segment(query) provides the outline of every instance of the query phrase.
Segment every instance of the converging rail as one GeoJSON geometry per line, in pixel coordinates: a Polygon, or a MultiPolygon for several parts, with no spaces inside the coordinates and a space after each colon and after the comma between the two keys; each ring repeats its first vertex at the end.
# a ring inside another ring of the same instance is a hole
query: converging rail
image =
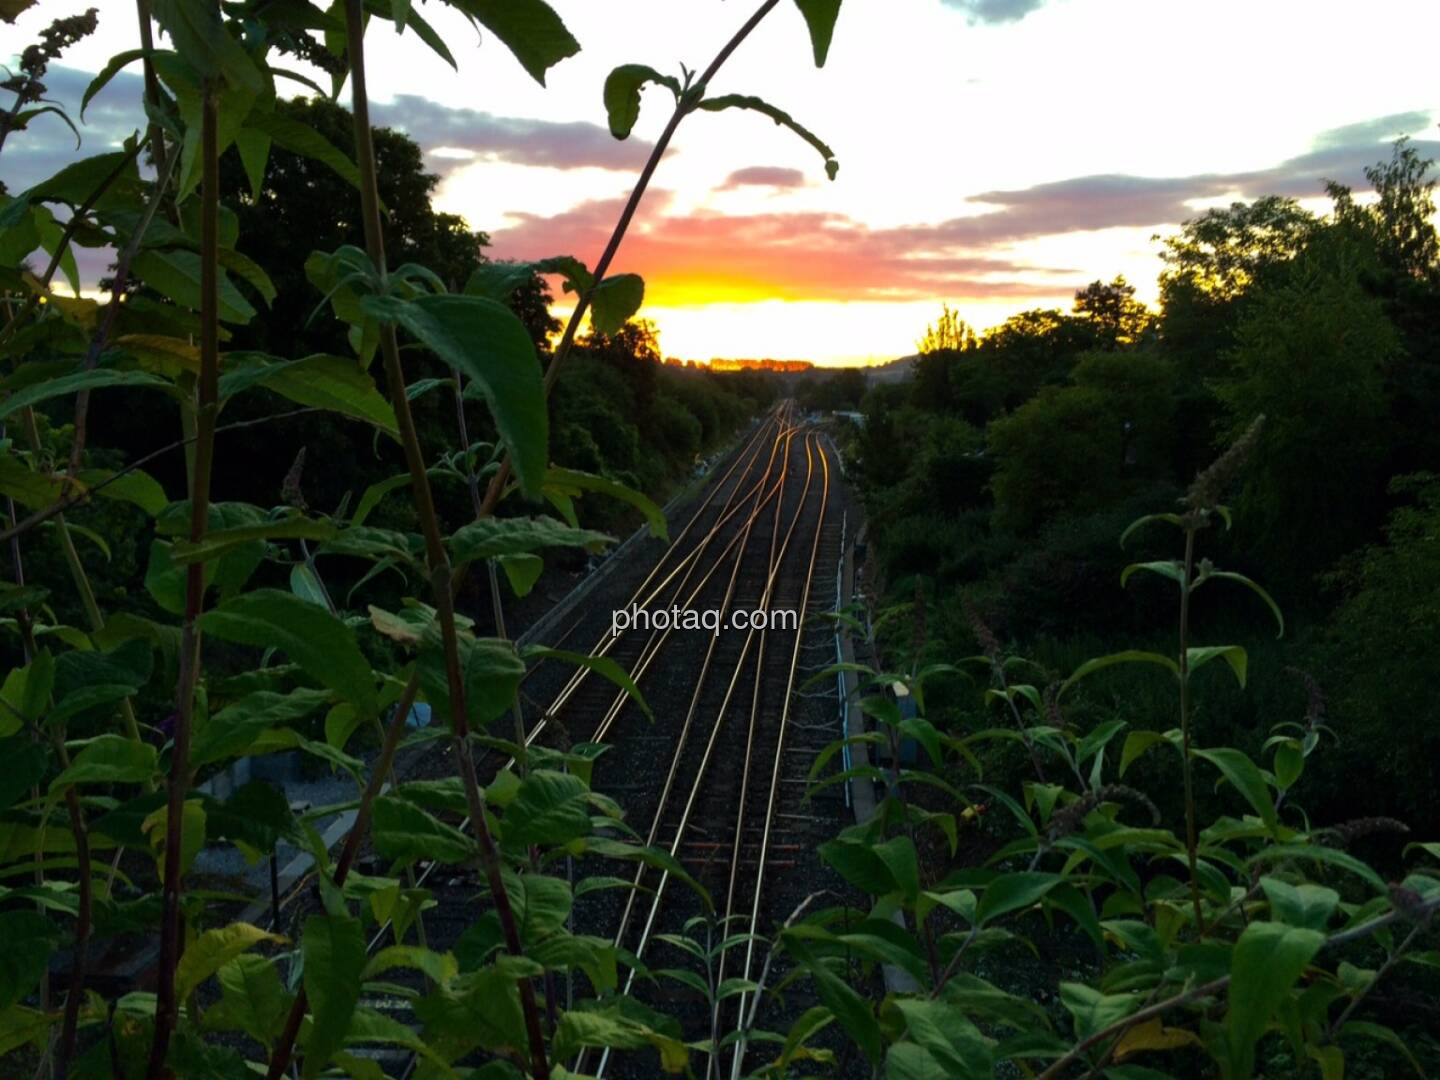
{"type": "MultiPolygon", "coordinates": [[[[806,723],[797,717],[798,683],[833,659],[833,626],[815,616],[834,608],[825,588],[811,583],[830,579],[841,554],[839,517],[831,513],[830,455],[818,434],[799,421],[789,401],[768,414],[707,489],[688,519],[624,603],[625,608],[719,610],[723,627],[734,610],[772,613],[792,608],[799,616],[799,628],[770,625],[700,634],[678,629],[603,629],[587,652],[616,662],[642,690],[657,716],[653,726],[630,696],[582,666],[571,672],[542,708],[528,697],[524,745],[608,742],[612,750],[596,762],[597,788],[617,796],[648,845],[669,850],[712,895],[722,933],[750,935],[773,929],[788,911],[770,880],[814,859],[814,849],[837,825],[804,802],[810,763],[833,734],[833,722],[806,723]]],[[[640,959],[699,910],[698,900],[686,890],[667,890],[670,874],[642,867],[619,899],[587,901],[584,930],[604,934],[640,959]]],[[[470,922],[479,889],[472,873],[430,862],[419,868],[413,885],[427,887],[436,903],[415,928],[432,949],[450,949],[470,922]]],[[[731,1076],[739,1076],[745,1057],[744,1029],[754,1010],[748,994],[726,1003],[724,1024],[738,1035],[729,1054],[731,1076]]],[[[758,962],[753,937],[720,956],[721,979],[730,971],[751,980],[758,962]]],[[[387,1073],[408,1077],[417,1061],[392,1050],[371,1052],[387,1073]]],[[[403,997],[367,1001],[368,1005],[406,1019],[403,997]]],[[[373,952],[393,940],[392,928],[385,923],[369,942],[373,952]]],[[[593,858],[575,868],[577,875],[610,872],[593,858]]],[[[707,1012],[703,1036],[719,1037],[719,1015],[707,1012]]],[[[594,1073],[601,1077],[617,1065],[607,1050],[594,1073]]],[[[485,773],[514,765],[491,753],[485,773]]],[[[575,634],[586,620],[579,618],[554,645],[575,634]]],[[[814,706],[817,717],[829,716],[834,707],[814,706]]],[[[633,969],[624,983],[633,990],[633,969]]]]}

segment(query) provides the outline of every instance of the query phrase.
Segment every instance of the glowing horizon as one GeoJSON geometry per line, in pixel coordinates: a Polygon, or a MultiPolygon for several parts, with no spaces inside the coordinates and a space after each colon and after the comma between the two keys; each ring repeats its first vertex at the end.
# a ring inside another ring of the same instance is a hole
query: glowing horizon
{"type": "MultiPolygon", "coordinates": [[[[1318,201],[1324,178],[1363,186],[1362,167],[1388,155],[1387,140],[1410,134],[1427,156],[1440,157],[1433,133],[1440,100],[1423,65],[1392,63],[1390,34],[1401,24],[1414,41],[1440,37],[1440,4],[1374,0],[1363,19],[1314,18],[1314,5],[1288,0],[1258,6],[1248,0],[910,0],[904,3],[844,5],[826,69],[814,69],[802,19],[791,4],[780,4],[722,70],[713,91],[757,94],[788,111],[833,146],[841,164],[836,181],[826,181],[819,156],[797,138],[754,114],[694,114],[683,122],[612,269],[645,276],[648,296],[639,316],[657,323],[664,355],[704,361],[719,356],[872,363],[907,355],[946,302],[980,332],[1034,306],[1068,308],[1076,288],[1122,274],[1153,304],[1161,236],[1208,207],[1273,192],[1318,201]],[[1176,79],[1232,54],[1240,21],[1250,48],[1267,60],[1246,79],[1176,79]]],[[[400,36],[376,21],[371,66],[375,121],[410,133],[441,180],[434,203],[492,236],[492,257],[524,259],[569,253],[593,264],[670,109],[666,91],[648,88],[632,141],[616,142],[606,132],[600,90],[615,65],[640,61],[663,71],[702,65],[746,14],[720,3],[631,0],[622,14],[576,0],[552,0],[583,48],[537,86],[497,44],[477,38],[456,11],[432,7],[425,15],[450,44],[460,70],[451,72],[412,32],[400,36]]],[[[102,31],[65,55],[80,88],[116,51],[136,46],[133,12],[115,0],[101,0],[102,31]]],[[[81,128],[89,154],[145,122],[130,97],[131,69],[97,98],[81,128]]],[[[41,140],[34,168],[75,151],[60,121],[42,116],[27,142],[6,147],[7,184],[27,167],[22,146],[41,140]]],[[[13,42],[29,41],[54,13],[37,5],[10,28],[13,42]]]]}

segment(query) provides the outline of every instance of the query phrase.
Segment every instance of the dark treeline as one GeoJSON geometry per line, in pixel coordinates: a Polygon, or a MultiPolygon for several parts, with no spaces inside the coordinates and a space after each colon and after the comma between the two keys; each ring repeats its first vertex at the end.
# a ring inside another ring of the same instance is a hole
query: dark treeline
{"type": "MultiPolygon", "coordinates": [[[[662,365],[654,326],[640,320],[609,336],[582,333],[550,401],[552,458],[557,464],[606,475],[662,501],[692,473],[698,458],[712,452],[776,396],[772,381],[750,372],[724,376],[701,369],[662,365]]],[[[356,192],[327,165],[274,146],[257,186],[235,147],[221,157],[223,228],[240,237],[276,287],[268,304],[237,274],[236,285],[264,315],[232,330],[224,347],[231,355],[247,351],[296,357],[317,354],[350,355],[344,324],[317,315],[325,297],[306,273],[306,253],[363,244],[360,223],[351,210],[356,192]]],[[[218,457],[216,487],[243,501],[271,507],[297,495],[320,514],[355,505],[369,486],[404,473],[399,446],[334,413],[316,411],[226,435],[244,446],[218,457]],[[303,450],[303,468],[293,470],[303,450]]],[[[449,289],[457,292],[488,258],[489,237],[430,204],[440,178],[425,169],[421,148],[402,132],[375,130],[387,253],[392,264],[417,263],[431,267],[449,289]]],[[[457,405],[449,368],[418,350],[408,361],[412,407],[427,458],[440,464],[434,469],[436,501],[447,521],[464,522],[473,512],[457,453],[457,405]]],[[[115,389],[114,405],[92,417],[93,445],[114,448],[116,461],[132,460],[173,441],[174,411],[152,393],[115,389]]],[[[102,506],[85,512],[111,538],[112,558],[96,570],[101,589],[143,597],[144,545],[135,543],[125,507],[102,506]]],[[[277,113],[322,135],[345,155],[353,155],[354,138],[349,110],[322,98],[277,102],[277,113]]],[[[537,275],[513,293],[509,302],[530,331],[543,365],[561,324],[549,312],[553,297],[545,280],[537,275]]],[[[588,526],[619,533],[638,525],[638,514],[616,500],[595,500],[584,510],[588,526]]],[[[292,406],[262,390],[227,405],[221,423],[265,419],[292,406]]],[[[192,333],[194,318],[136,285],[128,298],[132,307],[171,322],[175,335],[192,333]]],[[[467,401],[466,422],[483,466],[496,434],[483,402],[467,401]]],[[[184,487],[185,458],[178,452],[156,458],[149,469],[170,491],[184,487]]],[[[412,509],[402,498],[381,503],[370,520],[373,524],[410,529],[412,509]]],[[[68,424],[67,405],[51,409],[56,425],[68,424]]]]}
{"type": "MultiPolygon", "coordinates": [[[[1433,685],[1440,620],[1440,270],[1429,165],[1404,141],[1367,173],[1374,199],[1331,184],[1332,211],[1317,218],[1291,199],[1274,197],[1205,212],[1163,243],[1159,312],[1148,311],[1122,277],[1078,291],[1072,310],[1029,310],[978,336],[949,310],[927,334],[909,380],[872,386],[851,451],[864,485],[882,586],[891,603],[919,604],[924,613],[892,623],[888,644],[896,659],[948,660],[977,650],[970,611],[1060,678],[1088,657],[1127,647],[1173,649],[1173,589],[1143,573],[1122,590],[1119,573],[1132,561],[1175,557],[1166,535],[1141,533],[1123,550],[1116,539],[1138,515],[1170,510],[1197,472],[1264,415],[1253,453],[1228,498],[1236,514],[1231,532],[1206,536],[1207,555],[1268,585],[1288,617],[1282,641],[1262,604],[1245,590],[1209,590],[1196,613],[1201,641],[1244,644],[1251,653],[1250,687],[1243,691],[1215,677],[1201,720],[1205,741],[1258,749],[1272,724],[1323,707],[1340,745],[1315,759],[1311,808],[1334,820],[1390,813],[1426,834],[1440,817],[1434,770],[1440,747],[1433,685]]],[[[1126,668],[1106,677],[1090,707],[1160,731],[1174,724],[1174,694],[1150,673],[1126,668]]],[[[956,681],[930,705],[957,721],[982,709],[977,693],[956,681]]]]}

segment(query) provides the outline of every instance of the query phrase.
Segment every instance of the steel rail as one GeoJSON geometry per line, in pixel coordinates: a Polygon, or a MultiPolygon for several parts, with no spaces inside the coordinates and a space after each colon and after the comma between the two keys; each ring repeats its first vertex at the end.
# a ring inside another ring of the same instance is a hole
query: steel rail
{"type": "MultiPolygon", "coordinates": [[[[677,743],[647,836],[647,846],[653,846],[657,840],[664,813],[667,809],[693,722],[698,710],[719,638],[712,636],[693,689],[677,743]]],[[[732,567],[722,609],[728,611],[753,526],[763,505],[757,501],[757,505],[736,539],[740,541],[739,553],[732,567]]],[[[643,868],[637,868],[635,888],[629,891],[616,934],[616,942],[620,943],[627,929],[639,887],[643,880],[643,868]]],[[[749,642],[756,631],[752,628],[748,633],[731,675],[732,687],[748,656],[749,642]]],[[[777,499],[774,524],[772,532],[770,557],[773,563],[775,539],[779,532],[779,517],[783,499],[777,499]]],[[[788,441],[780,481],[782,489],[788,467],[789,446],[788,441]]],[[[719,723],[729,699],[728,693],[716,723],[719,723]]]]}
{"type": "MultiPolygon", "coordinates": [[[[763,434],[772,425],[779,425],[776,439],[784,429],[780,414],[783,408],[771,412],[720,479],[709,485],[710,491],[679,533],[669,544],[656,564],[632,593],[626,604],[638,603],[641,594],[676,551],[699,519],[710,507],[735,470],[748,455],[749,460],[721,510],[722,519],[709,529],[699,546],[685,557],[689,559],[708,543],[724,520],[724,516],[733,503],[741,481],[749,474],[759,456],[763,434]]],[[[583,668],[573,674],[547,712],[553,712],[573,690],[590,672],[583,668]]],[[[607,631],[596,642],[588,654],[594,656],[605,655],[618,637],[607,631]]],[[[673,571],[644,599],[648,604],[673,575],[673,571]]]]}
{"type": "MultiPolygon", "coordinates": [[[[690,552],[642,602],[640,606],[648,606],[674,579],[681,570],[686,571],[676,587],[675,598],[688,585],[704,554],[720,531],[738,512],[752,493],[758,497],[762,494],[772,472],[775,455],[780,443],[797,429],[785,426],[777,433],[764,474],[738,502],[734,502],[734,491],[722,511],[722,515],[699,545],[690,552]]],[[[637,683],[673,630],[673,626],[661,631],[652,629],[635,665],[628,674],[637,683]]],[[[592,742],[603,737],[628,700],[625,690],[617,690],[602,720],[591,737],[592,742]]],[[[734,543],[733,539],[720,552],[713,564],[683,602],[683,606],[690,607],[718,568],[722,565],[734,543]]],[[[606,633],[590,655],[606,656],[627,630],[620,634],[606,633]]],[[[543,714],[542,721],[556,716],[574,694],[572,689],[561,694],[543,714]]],[[[576,690],[589,669],[581,668],[571,680],[576,690]]],[[[640,590],[636,589],[627,603],[636,605],[640,590]]],[[[762,507],[775,494],[773,490],[759,503],[762,507]]]]}
{"type": "MultiPolygon", "coordinates": [[[[745,943],[745,956],[741,979],[749,980],[754,958],[756,929],[758,924],[766,861],[775,811],[787,727],[790,722],[790,709],[804,628],[803,622],[797,629],[788,673],[771,776],[749,920],[749,935],[745,943]]],[[[828,457],[817,439],[816,445],[822,468],[822,492],[819,518],[816,523],[800,608],[808,616],[809,599],[824,525],[829,493],[829,476],[828,457]]],[[[745,1006],[749,991],[739,994],[737,1031],[739,1035],[733,1051],[731,1080],[739,1080],[745,1052],[745,1006]]],[[[723,974],[725,954],[721,953],[721,970],[723,974]]],[[[732,866],[732,884],[735,871],[732,866]]]]}
{"type": "MultiPolygon", "coordinates": [[[[786,422],[792,408],[787,402],[771,414],[718,482],[713,485],[710,493],[700,507],[693,514],[676,540],[681,539],[690,529],[728,481],[730,476],[748,454],[750,459],[738,480],[743,481],[750,472],[760,455],[758,449],[762,435],[773,421],[777,428],[771,443],[771,453],[766,463],[764,475],[746,493],[746,497],[754,493],[758,504],[757,508],[746,521],[743,526],[747,531],[761,508],[783,491],[784,474],[788,466],[788,450],[795,433],[801,430],[800,426],[786,422]],[[767,495],[764,491],[765,484],[773,471],[777,448],[783,440],[786,451],[781,457],[781,479],[767,495]],[[751,453],[752,448],[756,449],[755,453],[751,453]]],[[[738,481],[721,511],[721,517],[708,531],[701,545],[692,556],[705,548],[719,531],[735,514],[730,509],[740,485],[738,481]]],[[[390,920],[385,920],[377,929],[367,945],[367,955],[374,953],[384,942],[391,924],[390,920]]],[[[721,563],[725,556],[734,545],[734,540],[721,551],[720,558],[693,592],[687,602],[692,602],[721,563]]],[[[673,543],[666,553],[631,596],[631,603],[635,602],[640,593],[649,583],[674,548],[673,543]]],[[[552,714],[548,710],[525,736],[525,746],[531,745],[541,732],[552,714]]],[[[414,887],[422,886],[439,867],[439,862],[430,862],[415,879],[414,887]]],[[[418,1064],[419,1054],[411,1056],[402,1076],[409,1077],[418,1064]]],[[[677,572],[673,569],[671,573],[650,595],[647,600],[652,599],[677,572]]],[[[737,571],[744,555],[743,545],[735,558],[735,567],[737,571]]],[[[620,635],[605,635],[612,639],[606,645],[606,652],[620,635]]],[[[516,760],[512,756],[501,769],[511,767],[516,760]]],[[[468,817],[458,826],[463,830],[468,824],[468,817]]],[[[627,696],[622,690],[618,696],[623,701],[627,696]]],[[[777,498],[777,513],[781,500],[777,498]]],[[[593,653],[590,655],[604,655],[604,653],[593,653]]],[[[742,497],[740,505],[745,503],[742,497]]],[[[585,673],[589,669],[580,669],[585,673]]]]}
{"type": "MultiPolygon", "coordinates": [[[[768,626],[749,630],[732,673],[688,795],[669,851],[672,856],[678,855],[711,763],[720,732],[753,642],[764,641],[768,626]]],[[[805,445],[807,453],[807,475],[801,495],[777,554],[774,543],[779,531],[783,502],[777,500],[765,589],[760,602],[767,611],[773,599],[775,584],[795,530],[804,514],[813,475],[813,461],[810,450],[814,436],[807,433],[805,445]]],[[[670,875],[667,871],[662,873],[652,894],[650,907],[634,955],[643,956],[653,933],[670,875]]],[[[635,886],[629,893],[625,918],[616,933],[615,942],[622,945],[635,895],[644,879],[644,867],[637,869],[635,886]]],[[[650,844],[653,844],[668,806],[668,799],[658,807],[652,820],[650,844]]],[[[683,745],[677,748],[667,783],[667,792],[673,788],[673,779],[680,766],[683,745]]],[[[611,1054],[606,1050],[602,1054],[595,1076],[602,1078],[611,1054]]],[[[633,968],[626,978],[625,989],[627,993],[634,982],[633,968]]],[[[692,705],[699,700],[700,683],[692,698],[692,705]]],[[[757,665],[756,672],[757,685],[762,673],[757,665]]],[[[752,721],[755,704],[752,699],[752,721]]]]}
{"type": "MultiPolygon", "coordinates": [[[[542,716],[534,727],[525,735],[525,747],[531,746],[547,725],[549,719],[552,714],[547,710],[546,714],[542,716]]],[[[372,952],[380,946],[384,939],[390,926],[391,921],[387,920],[378,926],[374,935],[367,946],[367,952],[372,952]]],[[[415,887],[424,885],[440,864],[436,862],[431,862],[416,876],[415,887]]],[[[795,429],[790,426],[783,426],[776,434],[775,441],[777,445],[780,440],[788,438],[795,429]]],[[[512,755],[501,767],[500,771],[510,767],[515,763],[515,759],[512,755]]],[[[771,457],[767,463],[767,475],[775,456],[772,451],[771,457]]],[[[468,815],[461,823],[459,827],[463,829],[468,825],[469,821],[468,815]]],[[[728,479],[729,471],[727,471],[726,477],[721,480],[722,485],[728,479]]],[[[711,531],[712,535],[719,527],[719,523],[711,531]]],[[[622,690],[619,695],[624,699],[625,695],[622,690]]],[[[748,474],[749,465],[746,472],[742,477],[748,474]]],[[[691,523],[696,519],[692,516],[691,523]]]]}

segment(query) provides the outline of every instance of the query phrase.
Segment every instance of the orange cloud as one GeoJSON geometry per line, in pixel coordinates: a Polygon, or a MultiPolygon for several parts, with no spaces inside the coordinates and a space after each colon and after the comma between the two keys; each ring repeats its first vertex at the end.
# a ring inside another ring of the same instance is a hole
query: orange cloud
{"type": "MultiPolygon", "coordinates": [[[[682,215],[664,213],[672,201],[668,193],[653,192],[648,206],[632,225],[620,254],[620,263],[647,278],[647,301],[664,305],[771,300],[910,300],[944,296],[989,297],[1050,297],[1074,287],[1072,282],[1023,280],[1023,276],[1073,275],[1075,271],[1022,265],[1005,258],[960,254],[950,238],[929,236],[929,228],[873,229],[842,214],[815,212],[728,214],[704,210],[682,215]]],[[[589,201],[553,217],[514,213],[515,225],[491,233],[495,252],[501,258],[530,259],[565,252],[588,258],[603,248],[624,201],[618,199],[589,201]]]]}

